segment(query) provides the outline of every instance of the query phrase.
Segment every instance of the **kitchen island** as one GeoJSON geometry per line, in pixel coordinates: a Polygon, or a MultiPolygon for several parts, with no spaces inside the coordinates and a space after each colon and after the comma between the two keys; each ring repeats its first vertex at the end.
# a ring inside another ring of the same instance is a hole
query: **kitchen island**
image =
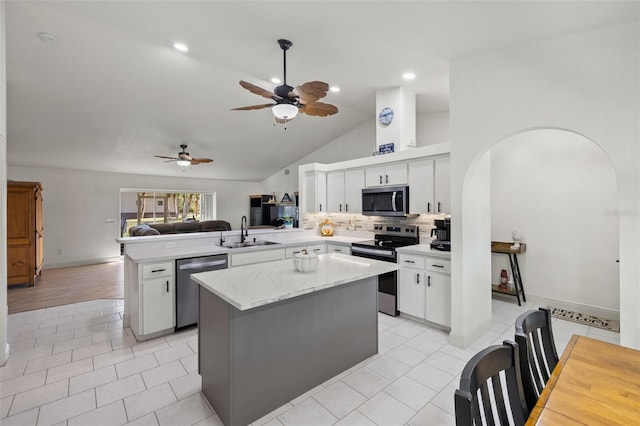
{"type": "Polygon", "coordinates": [[[199,371],[202,377],[202,392],[225,425],[247,425],[294,398],[378,352],[377,275],[397,270],[397,264],[333,253],[320,255],[317,271],[304,273],[295,271],[291,259],[191,275],[200,286],[199,351],[199,371]]]}

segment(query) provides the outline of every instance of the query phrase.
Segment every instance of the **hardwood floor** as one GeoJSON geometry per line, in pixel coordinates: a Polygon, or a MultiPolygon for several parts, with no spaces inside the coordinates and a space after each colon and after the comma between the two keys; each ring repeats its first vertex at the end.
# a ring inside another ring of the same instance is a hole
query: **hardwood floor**
{"type": "Polygon", "coordinates": [[[124,298],[124,262],[115,262],[92,265],[43,270],[41,276],[36,279],[35,287],[19,286],[9,286],[7,292],[8,309],[9,314],[98,299],[124,298]]]}

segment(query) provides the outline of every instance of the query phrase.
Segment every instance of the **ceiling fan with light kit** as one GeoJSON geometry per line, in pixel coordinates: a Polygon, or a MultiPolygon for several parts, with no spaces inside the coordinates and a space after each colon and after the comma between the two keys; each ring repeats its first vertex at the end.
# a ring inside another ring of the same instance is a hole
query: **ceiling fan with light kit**
{"type": "Polygon", "coordinates": [[[271,107],[275,118],[276,123],[286,123],[294,118],[299,112],[312,116],[318,116],[322,117],[332,115],[338,113],[338,108],[331,104],[320,102],[317,100],[326,96],[329,86],[327,83],[320,81],[311,81],[295,87],[287,86],[286,77],[286,52],[292,45],[291,41],[284,39],[278,39],[278,43],[283,51],[283,65],[284,70],[283,77],[283,84],[275,88],[272,92],[250,83],[242,80],[239,83],[242,87],[254,94],[273,100],[275,103],[260,104],[236,108],[232,110],[256,110],[271,107]]]}
{"type": "Polygon", "coordinates": [[[187,145],[185,144],[181,144],[182,151],[178,153],[177,157],[164,156],[160,155],[154,155],[154,157],[165,159],[168,160],[165,162],[177,162],[175,163],[182,167],[194,166],[203,163],[209,163],[214,161],[208,158],[195,158],[191,156],[187,151],[186,153],[187,145]]]}

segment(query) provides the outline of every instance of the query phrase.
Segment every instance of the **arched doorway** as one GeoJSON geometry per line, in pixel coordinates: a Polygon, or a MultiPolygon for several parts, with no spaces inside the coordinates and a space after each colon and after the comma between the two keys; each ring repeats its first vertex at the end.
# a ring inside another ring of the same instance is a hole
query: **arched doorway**
{"type": "Polygon", "coordinates": [[[523,261],[525,288],[529,294],[552,300],[576,303],[584,307],[594,306],[616,314],[619,310],[618,248],[619,229],[617,213],[618,188],[614,167],[604,151],[591,140],[572,131],[556,129],[537,129],[519,132],[493,144],[483,154],[477,155],[464,177],[462,195],[462,212],[458,225],[462,231],[461,277],[453,277],[463,285],[452,288],[454,300],[457,295],[463,301],[460,306],[453,306],[454,322],[463,333],[456,334],[455,344],[466,344],[460,337],[473,337],[468,331],[490,326],[491,310],[491,294],[489,284],[493,274],[492,259],[487,242],[491,240],[510,240],[512,229],[520,229],[529,247],[523,261]],[[604,264],[603,272],[597,268],[604,264]],[[595,247],[600,241],[603,247],[595,247]]]}

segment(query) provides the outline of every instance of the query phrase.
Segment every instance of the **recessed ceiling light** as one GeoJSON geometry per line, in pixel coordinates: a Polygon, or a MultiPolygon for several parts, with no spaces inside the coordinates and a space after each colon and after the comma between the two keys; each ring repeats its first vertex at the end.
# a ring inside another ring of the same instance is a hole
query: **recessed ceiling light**
{"type": "Polygon", "coordinates": [[[188,47],[184,44],[180,42],[177,42],[173,45],[176,50],[183,52],[188,52],[188,47]]]}
{"type": "Polygon", "coordinates": [[[336,93],[340,92],[340,88],[336,86],[331,86],[329,90],[332,92],[336,93]]]}
{"type": "Polygon", "coordinates": [[[281,82],[282,81],[278,78],[276,77],[272,77],[274,78],[271,78],[271,82],[275,84],[280,84],[281,82]]]}
{"type": "Polygon", "coordinates": [[[415,73],[411,72],[405,72],[402,76],[403,79],[408,80],[412,80],[416,78],[416,77],[415,73]]]}
{"type": "Polygon", "coordinates": [[[44,42],[48,44],[54,44],[56,41],[55,37],[51,34],[47,32],[40,32],[38,35],[39,39],[44,42]]]}

